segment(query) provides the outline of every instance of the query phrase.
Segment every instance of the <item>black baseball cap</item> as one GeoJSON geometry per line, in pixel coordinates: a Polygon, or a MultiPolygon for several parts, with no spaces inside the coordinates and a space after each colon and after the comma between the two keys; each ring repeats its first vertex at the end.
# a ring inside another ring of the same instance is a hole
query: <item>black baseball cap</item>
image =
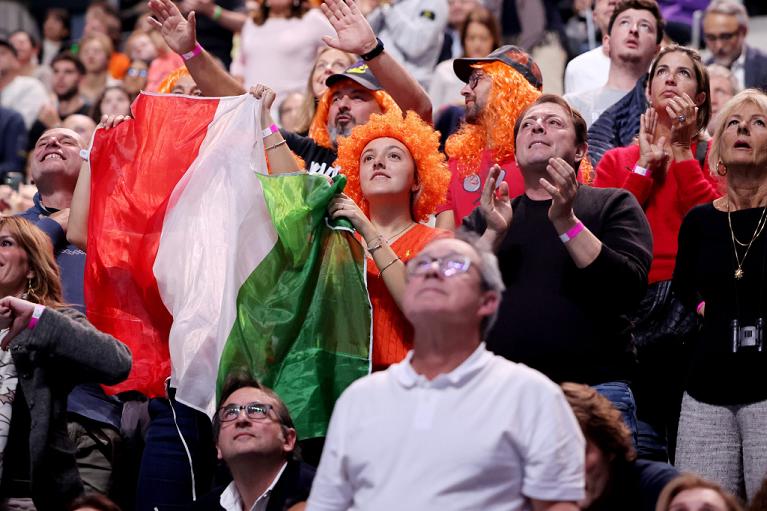
{"type": "Polygon", "coordinates": [[[17,51],[7,39],[0,37],[0,46],[3,46],[7,48],[12,52],[15,57],[18,57],[17,51]]]}
{"type": "Polygon", "coordinates": [[[471,74],[473,70],[472,66],[477,63],[499,61],[511,67],[521,74],[527,81],[537,89],[541,91],[543,79],[539,68],[530,55],[519,47],[511,45],[504,45],[483,58],[458,58],[453,61],[453,66],[455,74],[464,82],[468,82],[471,74]]]}
{"type": "Polygon", "coordinates": [[[329,87],[345,79],[349,79],[361,85],[367,89],[373,91],[382,90],[382,86],[364,61],[359,60],[351,66],[345,69],[343,73],[339,73],[331,75],[326,79],[326,85],[329,87]]]}

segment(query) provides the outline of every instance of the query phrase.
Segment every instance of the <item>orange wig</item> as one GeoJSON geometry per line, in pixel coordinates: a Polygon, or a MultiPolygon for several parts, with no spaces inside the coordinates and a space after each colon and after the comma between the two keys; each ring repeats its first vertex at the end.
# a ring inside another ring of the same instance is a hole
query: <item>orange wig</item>
{"type": "Polygon", "coordinates": [[[482,151],[486,148],[492,149],[494,160],[499,162],[514,158],[514,125],[519,115],[540,96],[541,92],[532,85],[518,72],[502,62],[489,62],[472,66],[480,69],[492,78],[493,84],[487,104],[478,124],[463,123],[458,132],[448,138],[446,145],[446,152],[448,156],[457,160],[460,175],[465,176],[475,172],[479,165],[482,151]],[[488,140],[488,134],[493,135],[488,140]]]}
{"type": "Polygon", "coordinates": [[[158,87],[157,92],[166,94],[171,93],[177,82],[180,78],[185,77],[191,77],[190,73],[185,66],[182,66],[168,74],[158,87]]]}
{"type": "Polygon", "coordinates": [[[411,209],[414,221],[425,221],[445,199],[450,180],[450,173],[447,168],[444,156],[439,151],[439,134],[414,112],[408,112],[404,119],[398,110],[379,115],[373,114],[367,124],[356,126],[349,137],[339,137],[337,164],[341,168],[348,181],[344,192],[357,203],[365,214],[369,216],[369,204],[362,193],[360,181],[360,157],[366,146],[373,140],[386,137],[398,140],[406,146],[415,164],[415,177],[420,189],[413,199],[411,209]]]}
{"type": "MultiPolygon", "coordinates": [[[[333,94],[340,84],[333,84],[321,97],[317,105],[316,110],[309,129],[309,137],[321,146],[332,149],[334,146],[329,133],[327,125],[330,105],[333,94]]],[[[389,94],[384,91],[381,90],[377,91],[371,91],[382,112],[397,111],[401,116],[401,111],[389,94]]]]}
{"type": "MultiPolygon", "coordinates": [[[[458,132],[448,138],[445,149],[449,157],[456,160],[459,173],[461,177],[477,172],[483,149],[488,148],[492,151],[494,162],[501,162],[513,159],[515,155],[514,125],[517,119],[542,93],[532,85],[518,72],[502,62],[488,62],[472,66],[481,69],[493,79],[493,86],[485,109],[481,116],[479,125],[463,123],[458,132]]],[[[593,167],[586,155],[580,164],[579,173],[581,182],[590,183],[593,179],[593,167]]]]}

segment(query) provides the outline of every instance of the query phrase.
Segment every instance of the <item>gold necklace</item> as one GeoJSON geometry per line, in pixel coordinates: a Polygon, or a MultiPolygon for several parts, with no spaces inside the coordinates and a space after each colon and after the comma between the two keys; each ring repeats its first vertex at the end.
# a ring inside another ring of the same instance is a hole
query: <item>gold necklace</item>
{"type": "Polygon", "coordinates": [[[744,274],[742,267],[753,243],[759,237],[767,222],[767,206],[764,207],[762,214],[750,241],[746,244],[739,241],[736,237],[732,226],[730,202],[728,198],[727,209],[728,221],[737,267],[734,273],[734,278],[738,280],[742,279],[744,274]],[[747,248],[742,258],[739,257],[737,245],[740,245],[747,248]]]}
{"type": "Polygon", "coordinates": [[[396,238],[401,235],[415,224],[415,222],[412,222],[407,224],[404,228],[392,236],[386,239],[387,243],[388,244],[389,244],[396,238]]]}

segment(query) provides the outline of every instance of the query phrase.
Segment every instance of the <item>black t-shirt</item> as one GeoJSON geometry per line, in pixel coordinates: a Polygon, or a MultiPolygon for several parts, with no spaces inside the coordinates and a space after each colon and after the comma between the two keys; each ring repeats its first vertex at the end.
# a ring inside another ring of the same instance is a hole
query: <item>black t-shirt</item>
{"type": "Polygon", "coordinates": [[[3,466],[2,483],[0,483],[0,497],[4,498],[15,497],[31,497],[30,439],[29,434],[31,427],[31,419],[27,403],[20,383],[16,387],[12,410],[10,428],[6,446],[3,456],[3,466]]]}
{"type": "MultiPolygon", "coordinates": [[[[618,189],[598,189],[581,185],[573,205],[575,215],[603,244],[599,257],[586,268],[577,268],[547,216],[551,201],[534,201],[523,195],[512,200],[513,220],[497,254],[506,289],[500,307],[497,321],[487,339],[487,348],[510,360],[523,363],[540,371],[556,382],[569,381],[594,385],[606,381],[631,380],[635,359],[627,314],[635,309],[645,292],[652,251],[652,237],[646,217],[633,195],[618,189]]],[[[463,223],[467,228],[483,233],[486,225],[477,208],[463,223]]]]}
{"type": "Polygon", "coordinates": [[[322,172],[327,168],[332,167],[337,157],[336,151],[320,145],[311,138],[281,129],[281,133],[291,151],[292,151],[303,159],[305,163],[307,172],[322,172]]]}
{"type": "MultiPolygon", "coordinates": [[[[767,399],[767,388],[764,384],[764,375],[767,370],[767,345],[761,353],[750,347],[733,354],[731,320],[738,319],[741,327],[756,324],[756,318],[767,319],[767,232],[762,232],[752,245],[742,265],[743,276],[739,281],[733,277],[737,266],[726,212],[719,211],[710,203],[695,208],[688,213],[680,228],[678,253],[673,282],[675,292],[690,310],[694,310],[701,301],[705,300],[705,312],[702,329],[695,341],[687,383],[687,391],[696,400],[717,405],[731,405],[751,403],[767,399]]],[[[732,225],[736,239],[749,243],[763,212],[763,208],[756,208],[731,212],[732,225]]],[[[743,257],[745,247],[739,247],[739,257],[743,257]]]]}

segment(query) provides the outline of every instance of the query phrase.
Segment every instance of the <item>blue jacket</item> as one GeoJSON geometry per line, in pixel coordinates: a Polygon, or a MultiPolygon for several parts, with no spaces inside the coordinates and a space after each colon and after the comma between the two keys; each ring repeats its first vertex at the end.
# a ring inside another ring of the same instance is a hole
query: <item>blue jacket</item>
{"type": "Polygon", "coordinates": [[[8,108],[0,107],[0,176],[9,171],[24,172],[24,164],[27,142],[27,131],[22,116],[17,112],[8,108]]]}
{"type": "Polygon", "coordinates": [[[640,117],[649,106],[645,94],[647,76],[638,81],[634,89],[605,111],[591,126],[588,131],[588,151],[593,167],[596,168],[604,153],[613,148],[628,146],[639,132],[640,122],[640,117]]]}

